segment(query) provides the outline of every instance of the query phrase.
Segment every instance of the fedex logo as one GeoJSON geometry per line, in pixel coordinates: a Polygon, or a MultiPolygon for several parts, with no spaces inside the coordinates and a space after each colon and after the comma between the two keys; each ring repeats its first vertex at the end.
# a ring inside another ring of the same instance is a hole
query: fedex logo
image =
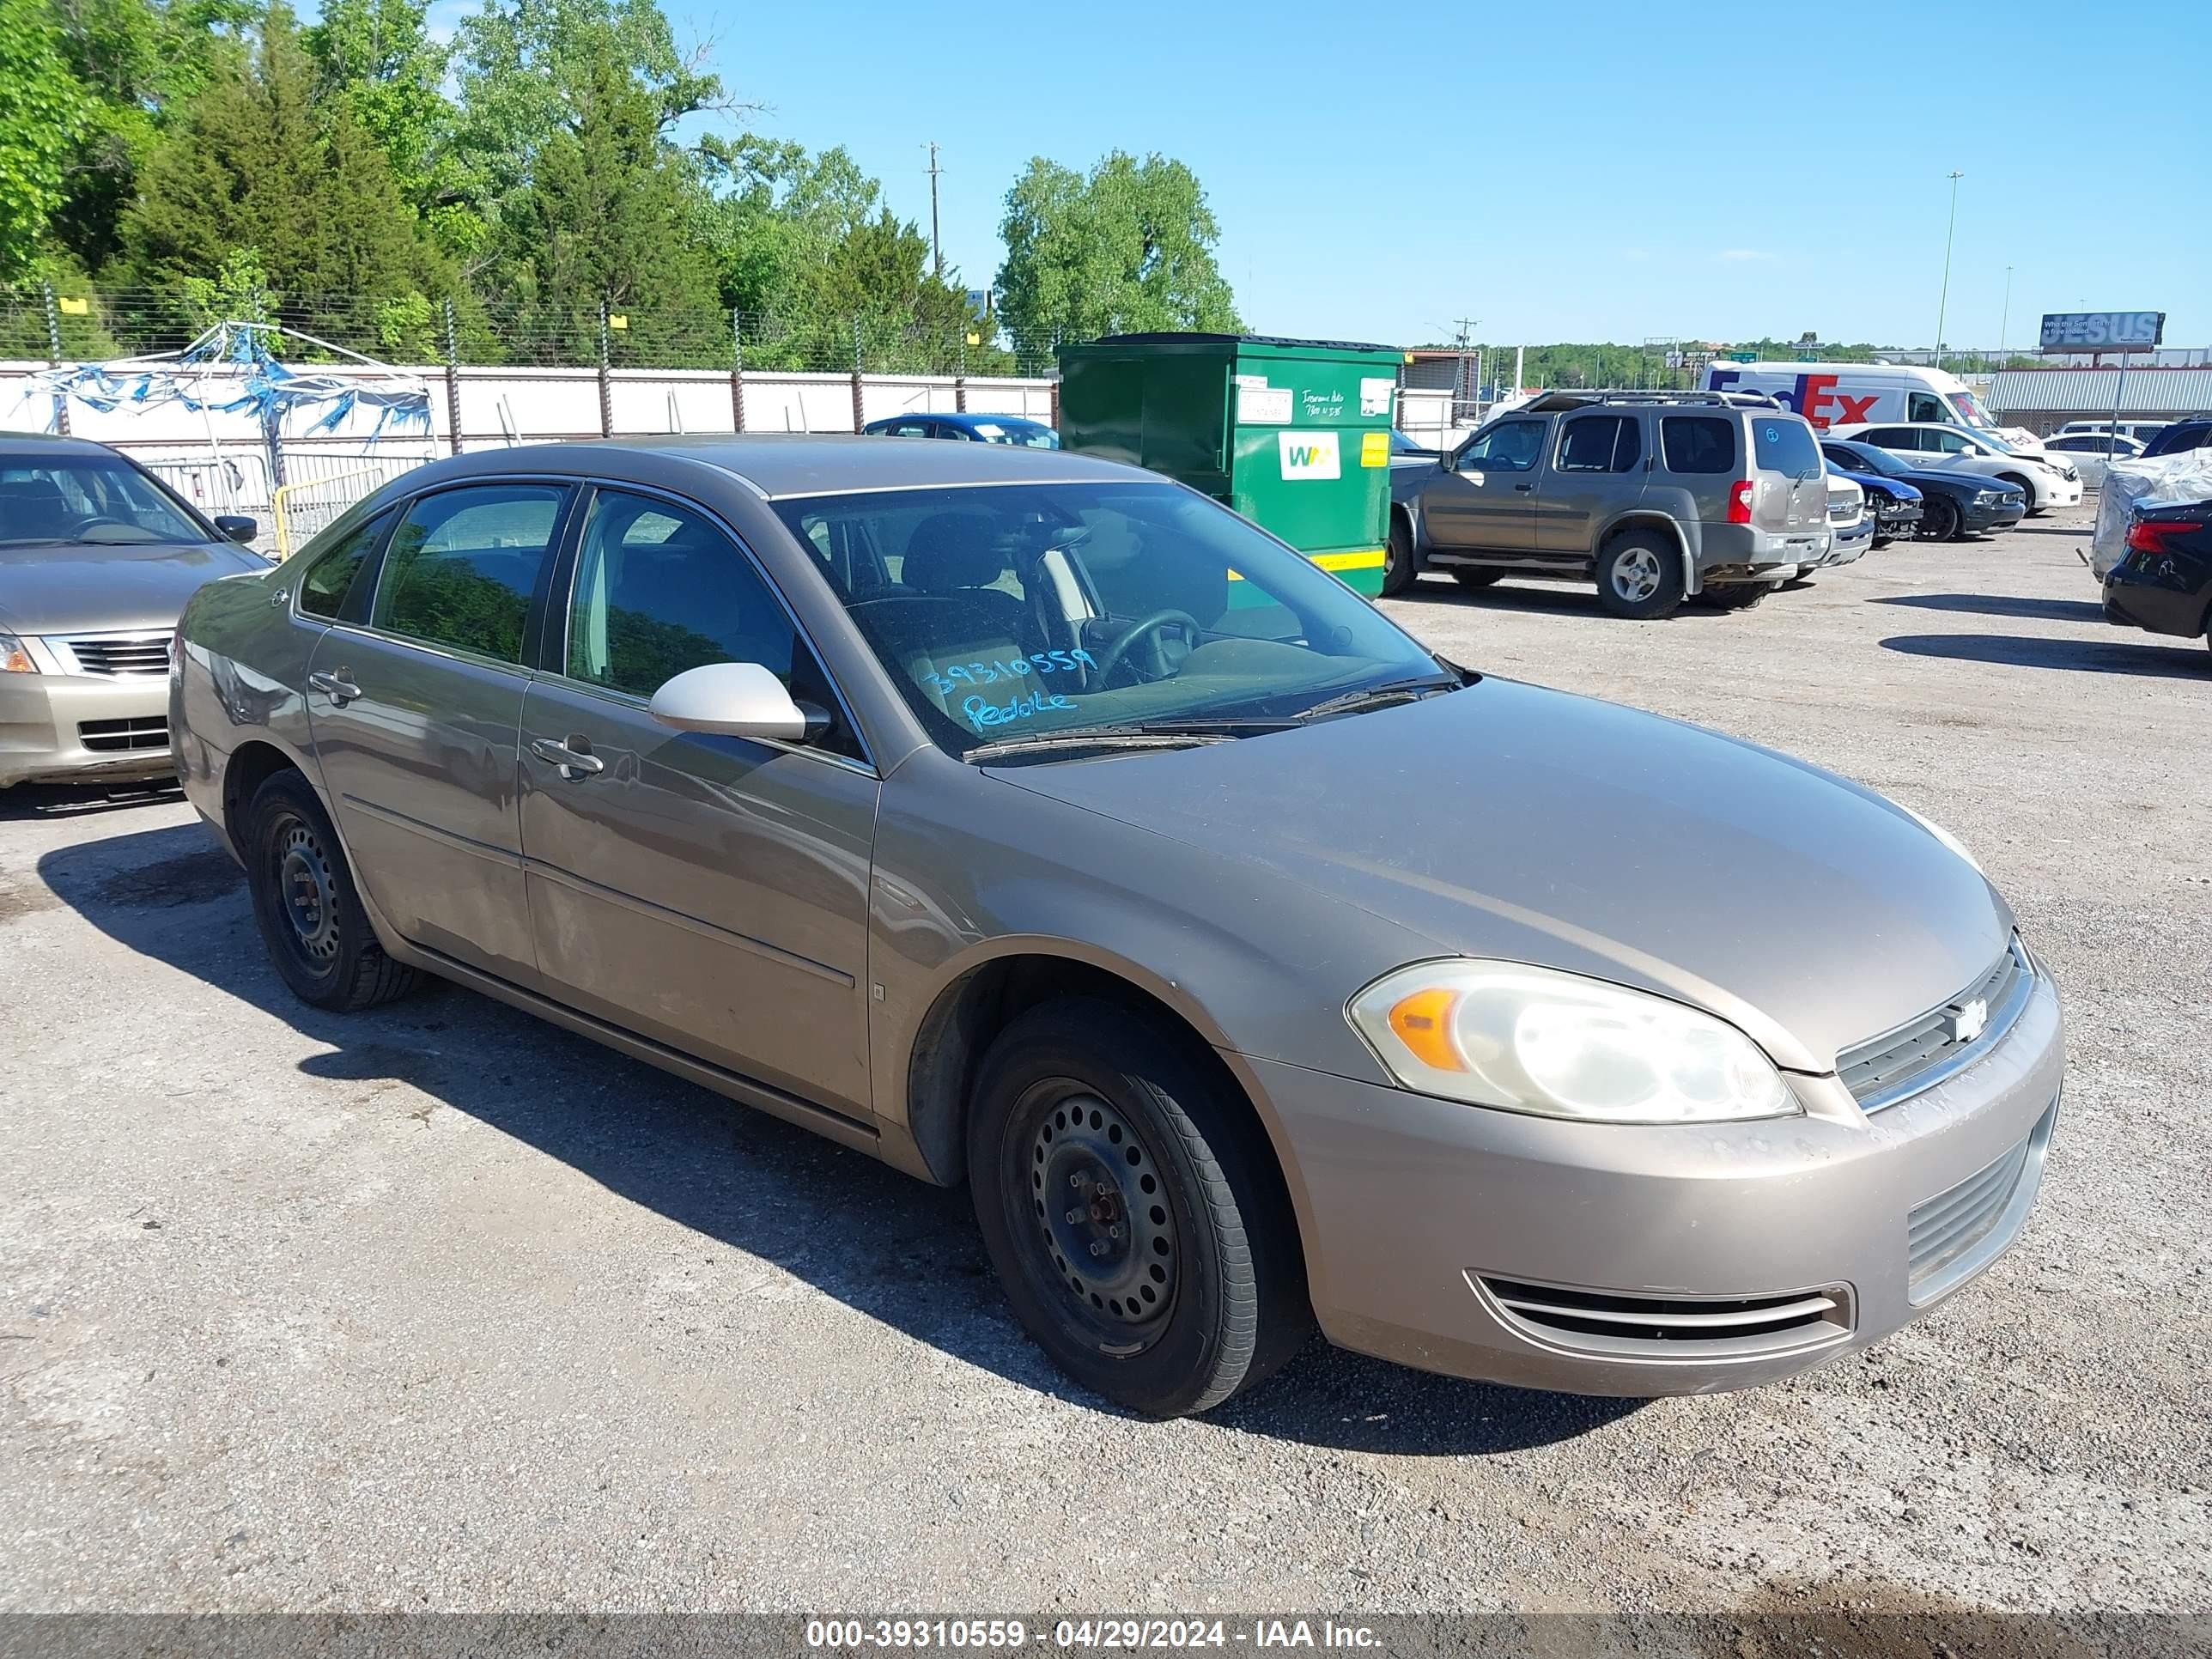
{"type": "MultiPolygon", "coordinates": [[[[1833,374],[1805,374],[1796,376],[1793,387],[1779,388],[1760,386],[1741,386],[1741,390],[1764,392],[1773,397],[1820,429],[1867,422],[1881,394],[1877,392],[1857,397],[1836,390],[1839,377],[1833,374]]],[[[1735,386],[1744,379],[1741,370],[1713,368],[1709,373],[1708,390],[1722,391],[1735,386]]]]}

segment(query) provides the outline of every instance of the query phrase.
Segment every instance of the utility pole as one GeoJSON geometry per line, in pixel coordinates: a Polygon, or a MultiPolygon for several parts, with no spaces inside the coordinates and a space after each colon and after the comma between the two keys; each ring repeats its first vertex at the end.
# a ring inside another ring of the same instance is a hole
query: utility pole
{"type": "Polygon", "coordinates": [[[939,224],[939,178],[942,171],[937,161],[939,147],[934,140],[927,143],[930,162],[927,171],[931,183],[932,219],[932,246],[933,275],[941,283],[944,270],[939,224]]]}
{"type": "Polygon", "coordinates": [[[2008,264],[2006,268],[2006,280],[1998,343],[1998,368],[2002,369],[2005,365],[2005,343],[2008,324],[2009,296],[2013,276],[2014,266],[2008,264]]]}
{"type": "MultiPolygon", "coordinates": [[[[50,368],[58,371],[62,362],[62,340],[57,297],[50,282],[42,281],[40,284],[48,339],[50,368]]],[[[57,391],[52,397],[53,418],[56,432],[64,436],[71,435],[66,393],[57,391]]]]}
{"type": "Polygon", "coordinates": [[[1934,348],[1934,368],[1941,368],[1943,347],[1943,337],[1948,304],[1948,283],[1951,261],[1959,181],[1966,175],[1960,171],[1954,170],[1948,176],[1951,183],[1951,195],[1941,295],[1939,300],[1939,320],[1934,348]]]}
{"type": "Polygon", "coordinates": [[[1455,320],[1458,330],[1456,342],[1459,356],[1454,404],[1453,416],[1456,420],[1463,406],[1470,410],[1480,404],[1480,386],[1469,382],[1468,349],[1471,339],[1471,329],[1481,319],[1462,317],[1455,320]]]}

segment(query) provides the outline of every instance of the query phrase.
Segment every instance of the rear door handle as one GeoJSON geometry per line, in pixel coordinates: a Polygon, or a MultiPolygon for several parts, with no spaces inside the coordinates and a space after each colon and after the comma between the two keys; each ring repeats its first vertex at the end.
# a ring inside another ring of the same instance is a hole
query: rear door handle
{"type": "Polygon", "coordinates": [[[1533,490],[1533,484],[1522,483],[1516,483],[1513,487],[1516,491],[1522,492],[1528,492],[1533,490]]]}
{"type": "Polygon", "coordinates": [[[604,761],[586,750],[578,750],[563,742],[550,738],[532,739],[531,747],[533,753],[559,769],[563,777],[574,781],[580,781],[604,771],[604,761]]]}
{"type": "Polygon", "coordinates": [[[334,705],[341,707],[362,696],[361,688],[349,678],[348,670],[342,668],[335,672],[318,672],[309,673],[307,683],[311,689],[319,691],[329,696],[334,705]]]}

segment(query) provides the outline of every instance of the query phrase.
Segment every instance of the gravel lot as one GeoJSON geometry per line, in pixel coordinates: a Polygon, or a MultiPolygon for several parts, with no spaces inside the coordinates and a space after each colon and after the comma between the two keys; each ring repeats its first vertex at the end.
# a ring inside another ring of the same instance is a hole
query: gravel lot
{"type": "MultiPolygon", "coordinates": [[[[2212,790],[2204,765],[2212,653],[2102,624],[2077,513],[1964,546],[1896,546],[1741,615],[1689,611],[1664,626],[1607,621],[1586,591],[1510,585],[1473,597],[1439,580],[1388,609],[1463,661],[1656,709],[1790,750],[1889,793],[1957,831],[2013,900],[2066,994],[2074,1054],[2067,1108],[2039,1212],[2022,1242],[1977,1286],[1873,1352],[1765,1391],[1645,1405],[1523,1394],[1421,1376],[1322,1348],[1214,1419],[1155,1425],[1072,1395],[1011,1322],[988,1276],[963,1195],[942,1194],[478,998],[451,988],[343,1020],[296,1006],[264,963],[238,875],[178,799],[15,791],[0,801],[0,1608],[672,1608],[1110,1610],[1984,1608],[2212,1607],[2212,790]]],[[[1756,902],[1719,869],[1692,873],[1727,902],[1756,902]]]]}

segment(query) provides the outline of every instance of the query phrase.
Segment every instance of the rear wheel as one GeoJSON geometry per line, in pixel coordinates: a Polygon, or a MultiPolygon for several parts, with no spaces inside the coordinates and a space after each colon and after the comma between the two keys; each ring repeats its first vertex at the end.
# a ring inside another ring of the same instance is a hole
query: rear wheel
{"type": "Polygon", "coordinates": [[[294,994],[313,1006],[345,1012],[366,1008],[404,994],[420,982],[416,970],[388,957],[374,936],[333,827],[307,778],[295,769],[277,771],[261,784],[247,808],[246,835],[250,891],[257,923],[276,967],[294,994]]]}
{"type": "Polygon", "coordinates": [[[1413,539],[1410,522],[1403,514],[1393,514],[1390,522],[1381,590],[1383,596],[1398,596],[1413,586],[1420,574],[1420,561],[1413,539]]]}
{"type": "Polygon", "coordinates": [[[1683,601],[1684,579],[1679,550],[1656,532],[1632,530],[1612,539],[1598,555],[1595,573],[1600,604],[1613,615],[1628,619],[1660,619],[1672,615],[1683,601]]]}
{"type": "Polygon", "coordinates": [[[1917,539],[1941,542],[1959,539],[1962,534],[1962,516],[1955,503],[1941,495],[1931,495],[1927,501],[1917,532],[1917,539]]]}
{"type": "Polygon", "coordinates": [[[1503,573],[1468,568],[1459,568],[1453,570],[1451,574],[1457,583],[1465,589],[1474,591],[1488,588],[1501,580],[1503,573]]]}
{"type": "Polygon", "coordinates": [[[1311,1327],[1298,1239],[1263,1135],[1247,1109],[1176,1035],[1133,1012],[1097,1000],[1073,999],[1035,1008],[1010,1024],[986,1054],[969,1112],[967,1176],[985,1243],[1015,1312],[1034,1340],[1079,1383],[1133,1410],[1160,1418],[1206,1410],[1262,1379],[1294,1352],[1311,1327]]]}

